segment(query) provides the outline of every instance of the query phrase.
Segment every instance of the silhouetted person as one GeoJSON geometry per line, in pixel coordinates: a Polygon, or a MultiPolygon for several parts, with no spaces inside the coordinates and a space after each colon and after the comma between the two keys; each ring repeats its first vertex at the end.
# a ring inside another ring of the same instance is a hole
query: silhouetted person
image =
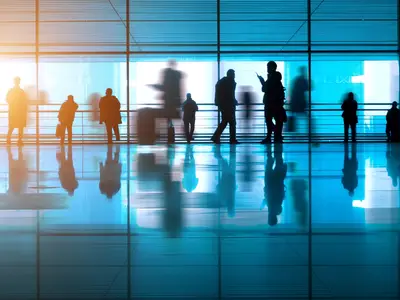
{"type": "Polygon", "coordinates": [[[393,142],[397,143],[400,142],[400,111],[398,108],[398,104],[395,100],[392,104],[392,108],[388,110],[386,117],[387,124],[386,125],[386,133],[388,141],[389,142],[393,142]]]}
{"type": "Polygon", "coordinates": [[[218,108],[221,113],[222,118],[221,122],[218,126],[211,139],[215,143],[220,143],[220,138],[225,128],[229,123],[230,137],[230,144],[237,144],[238,142],[236,138],[236,111],[237,101],[235,97],[236,84],[235,79],[235,71],[231,69],[227,71],[227,75],[218,81],[215,87],[215,104],[218,108]]]}
{"type": "Polygon", "coordinates": [[[68,143],[72,143],[72,128],[75,117],[75,114],[78,109],[78,104],[74,101],[74,97],[72,95],[68,95],[68,100],[63,103],[59,111],[58,118],[59,121],[61,126],[61,131],[60,144],[64,144],[65,136],[65,132],[67,129],[68,133],[68,143]]]}
{"type": "Polygon", "coordinates": [[[163,81],[162,86],[164,105],[168,119],[169,117],[176,118],[178,110],[181,106],[181,96],[182,98],[181,89],[181,81],[183,76],[181,72],[176,69],[177,65],[176,60],[171,60],[168,62],[168,66],[163,72],[163,81]]]}
{"type": "Polygon", "coordinates": [[[344,162],[342,171],[343,173],[342,182],[343,188],[347,190],[348,191],[350,196],[354,196],[354,192],[358,185],[358,178],[357,174],[358,166],[357,154],[356,145],[352,145],[351,153],[351,157],[350,159],[349,152],[349,146],[345,144],[344,147],[344,162]]]}
{"type": "Polygon", "coordinates": [[[344,141],[348,143],[349,127],[351,127],[352,135],[352,141],[356,143],[356,125],[358,122],[357,112],[358,108],[358,104],[352,92],[349,92],[346,97],[341,107],[342,111],[343,111],[342,116],[344,123],[344,137],[345,135],[344,141]]]}
{"type": "Polygon", "coordinates": [[[261,142],[264,144],[271,142],[272,133],[274,132],[274,142],[278,142],[278,143],[283,141],[282,133],[283,129],[283,124],[287,121],[287,117],[286,112],[284,108],[285,94],[285,90],[281,82],[282,76],[280,72],[277,72],[277,65],[274,61],[270,61],[267,66],[268,77],[266,81],[261,75],[257,75],[259,79],[262,86],[262,92],[264,92],[263,102],[264,106],[264,112],[265,120],[267,127],[267,137],[261,142]],[[274,126],[273,119],[276,121],[274,126]]]}
{"type": "Polygon", "coordinates": [[[387,168],[388,176],[391,177],[393,187],[397,187],[398,185],[400,174],[400,163],[399,158],[400,160],[399,151],[399,145],[388,144],[386,154],[387,164],[387,168]]]}
{"type": "Polygon", "coordinates": [[[307,78],[307,71],[306,67],[302,66],[299,69],[299,74],[293,81],[291,89],[290,98],[290,104],[292,112],[296,114],[306,114],[307,104],[306,94],[309,90],[309,82],[307,78]]]}
{"type": "Polygon", "coordinates": [[[252,92],[251,93],[251,88],[246,86],[247,87],[243,87],[243,90],[241,94],[241,102],[244,106],[245,108],[245,112],[246,130],[249,135],[251,132],[251,125],[252,115],[253,117],[252,111],[254,103],[254,96],[252,92]]]}
{"type": "Polygon", "coordinates": [[[27,125],[28,107],[28,98],[24,90],[20,86],[20,78],[16,77],[14,80],[14,87],[8,91],[6,98],[8,105],[8,120],[9,122],[7,138],[7,143],[10,144],[11,142],[11,136],[15,128],[19,129],[18,130],[18,142],[21,146],[22,142],[24,129],[27,125]]]}
{"type": "Polygon", "coordinates": [[[188,145],[186,147],[185,158],[183,168],[183,174],[182,185],[184,189],[188,192],[191,192],[195,190],[198,184],[199,180],[196,175],[196,164],[193,152],[193,150],[192,146],[188,145]]]}
{"type": "Polygon", "coordinates": [[[282,145],[276,143],[274,150],[274,158],[272,155],[270,146],[268,146],[267,153],[267,161],[265,169],[264,186],[264,203],[266,203],[268,208],[268,223],[271,227],[278,223],[278,217],[282,212],[282,206],[285,196],[285,186],[284,181],[286,177],[287,171],[287,164],[283,160],[283,152],[282,145]]]}
{"type": "Polygon", "coordinates": [[[9,172],[8,176],[9,178],[9,182],[8,193],[17,194],[21,194],[26,192],[26,187],[28,179],[28,170],[26,162],[23,155],[22,149],[20,146],[18,149],[18,159],[16,160],[14,159],[10,148],[7,148],[9,168],[9,172]]]}
{"type": "Polygon", "coordinates": [[[107,134],[108,143],[111,144],[113,140],[113,136],[112,132],[114,131],[115,136],[117,141],[120,141],[120,137],[119,126],[122,122],[121,114],[120,110],[121,106],[119,100],[111,93],[113,92],[111,88],[106,89],[106,95],[100,99],[99,105],[100,113],[100,124],[105,123],[107,134]]]}
{"type": "Polygon", "coordinates": [[[191,142],[194,138],[193,139],[193,135],[195,128],[196,112],[198,111],[198,107],[196,103],[192,98],[190,93],[188,93],[186,97],[186,99],[182,105],[183,115],[184,128],[187,142],[191,142]]]}
{"type": "Polygon", "coordinates": [[[227,160],[222,157],[220,150],[221,150],[218,144],[214,149],[214,155],[217,159],[219,163],[221,170],[221,177],[219,182],[217,186],[217,193],[219,201],[226,204],[229,217],[235,217],[236,193],[237,186],[236,183],[236,146],[232,145],[230,149],[230,154],[229,165],[227,160]]]}
{"type": "Polygon", "coordinates": [[[113,158],[113,147],[110,145],[108,145],[107,153],[107,157],[105,163],[100,163],[100,177],[99,188],[102,195],[106,195],[107,199],[112,199],[112,197],[118,193],[121,187],[121,178],[122,166],[119,160],[120,148],[118,144],[116,147],[116,151],[113,158]]]}
{"type": "Polygon", "coordinates": [[[75,191],[78,187],[78,180],[77,182],[73,161],[72,151],[72,147],[70,144],[68,147],[68,156],[66,156],[65,149],[62,145],[60,153],[57,153],[57,160],[59,164],[59,179],[62,186],[68,193],[68,195],[73,196],[75,191]]]}

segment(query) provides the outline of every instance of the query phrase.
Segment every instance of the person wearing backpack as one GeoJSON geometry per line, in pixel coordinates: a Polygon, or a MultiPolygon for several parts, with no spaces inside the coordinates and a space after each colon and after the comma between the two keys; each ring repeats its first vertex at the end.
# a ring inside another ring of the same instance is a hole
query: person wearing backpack
{"type": "Polygon", "coordinates": [[[68,143],[71,144],[72,142],[72,128],[75,117],[75,114],[78,109],[79,105],[74,101],[74,97],[72,95],[68,95],[67,99],[61,106],[58,115],[58,119],[60,123],[59,125],[60,127],[60,144],[64,144],[65,138],[65,132],[67,129],[68,133],[68,143]]]}
{"type": "Polygon", "coordinates": [[[282,84],[282,77],[281,73],[277,71],[277,65],[275,61],[270,61],[267,65],[268,76],[266,81],[262,76],[257,74],[258,77],[262,86],[262,92],[264,92],[263,102],[264,106],[264,115],[267,128],[267,137],[260,143],[266,144],[271,142],[272,133],[274,132],[274,141],[279,143],[283,141],[282,133],[283,129],[283,124],[287,121],[287,117],[286,112],[284,108],[285,94],[285,89],[282,84]],[[274,126],[273,119],[276,121],[274,126]]]}
{"type": "Polygon", "coordinates": [[[225,128],[229,123],[230,135],[230,144],[237,144],[239,143],[236,138],[236,107],[238,103],[235,97],[236,86],[235,77],[235,72],[232,68],[227,71],[227,75],[218,81],[215,88],[215,104],[221,112],[222,121],[218,126],[211,139],[214,143],[219,144],[220,142],[220,138],[225,128]]]}

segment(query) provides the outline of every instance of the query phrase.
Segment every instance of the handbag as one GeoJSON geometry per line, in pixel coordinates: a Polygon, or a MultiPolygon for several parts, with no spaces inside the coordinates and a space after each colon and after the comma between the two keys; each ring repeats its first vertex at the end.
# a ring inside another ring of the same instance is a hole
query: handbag
{"type": "Polygon", "coordinates": [[[56,138],[61,138],[62,134],[62,126],[59,122],[59,124],[57,124],[56,129],[56,134],[55,132],[56,138]]]}

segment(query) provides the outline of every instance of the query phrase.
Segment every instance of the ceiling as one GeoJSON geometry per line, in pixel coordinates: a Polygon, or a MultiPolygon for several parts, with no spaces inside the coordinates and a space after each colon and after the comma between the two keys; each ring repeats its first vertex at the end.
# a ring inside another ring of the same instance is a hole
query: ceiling
{"type": "MultiPolygon", "coordinates": [[[[126,0],[39,0],[39,51],[47,53],[56,52],[62,53],[77,52],[99,53],[110,52],[116,53],[126,51],[126,0]]],[[[130,0],[130,51],[148,53],[169,51],[214,53],[217,49],[217,4],[215,0],[130,0]]],[[[243,51],[247,53],[254,51],[306,51],[308,46],[307,1],[301,0],[220,0],[220,39],[221,51],[243,51]]],[[[397,51],[397,0],[311,0],[311,41],[313,50],[370,50],[397,51]]],[[[23,52],[35,52],[36,12],[34,0],[0,0],[0,53],[23,52]]]]}

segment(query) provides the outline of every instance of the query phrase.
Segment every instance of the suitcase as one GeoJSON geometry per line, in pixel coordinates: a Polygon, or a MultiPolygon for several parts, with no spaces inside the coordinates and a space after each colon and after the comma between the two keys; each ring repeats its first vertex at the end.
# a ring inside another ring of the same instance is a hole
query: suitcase
{"type": "Polygon", "coordinates": [[[296,130],[296,120],[294,116],[289,116],[287,120],[287,131],[290,132],[295,132],[296,130]]]}
{"type": "Polygon", "coordinates": [[[144,109],[139,109],[137,113],[137,134],[138,144],[143,145],[151,145],[155,144],[156,140],[156,134],[155,115],[153,109],[149,108],[142,108],[144,109]]]}

